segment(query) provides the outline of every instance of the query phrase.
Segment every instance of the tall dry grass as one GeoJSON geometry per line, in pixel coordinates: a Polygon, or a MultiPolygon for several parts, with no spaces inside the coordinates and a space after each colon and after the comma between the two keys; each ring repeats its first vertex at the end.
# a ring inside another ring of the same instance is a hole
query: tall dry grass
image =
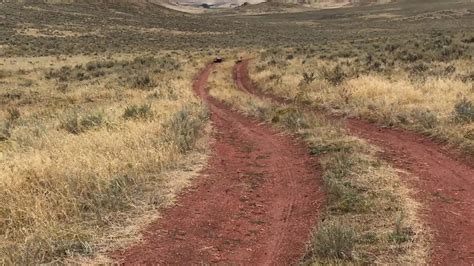
{"type": "MultiPolygon", "coordinates": [[[[193,94],[191,88],[193,79],[198,70],[198,62],[178,56],[173,59],[173,67],[166,67],[168,56],[147,56],[146,62],[140,56],[130,61],[117,61],[110,67],[99,68],[105,73],[86,80],[76,79],[84,75],[66,75],[68,87],[64,91],[56,88],[63,83],[57,78],[44,78],[51,70],[39,68],[24,72],[14,72],[12,77],[6,78],[0,91],[4,104],[0,116],[8,131],[0,145],[0,264],[30,264],[58,262],[80,256],[93,257],[130,236],[115,236],[114,240],[109,238],[117,228],[131,225],[143,215],[168,203],[191,175],[179,178],[176,171],[202,161],[206,144],[198,142],[203,136],[208,117],[207,110],[193,94]],[[138,88],[133,84],[134,77],[145,72],[152,81],[146,89],[138,88]],[[25,88],[15,80],[30,79],[35,84],[25,88]],[[132,106],[145,107],[139,110],[139,115],[126,115],[132,106]],[[8,97],[16,92],[20,93],[18,97],[8,97]],[[12,116],[10,110],[17,110],[17,115],[12,116]],[[166,175],[173,170],[177,176],[166,175]],[[130,66],[126,73],[121,70],[130,66]]],[[[88,67],[93,74],[93,67],[88,67]]]]}
{"type": "Polygon", "coordinates": [[[453,60],[448,62],[415,63],[396,65],[381,72],[364,70],[355,59],[336,59],[331,61],[314,57],[307,58],[303,55],[286,60],[283,54],[264,58],[252,64],[250,72],[254,80],[264,89],[297,101],[330,111],[357,117],[389,126],[394,126],[416,131],[436,137],[458,148],[468,154],[474,154],[474,97],[473,82],[470,76],[472,72],[472,60],[464,59],[453,60]],[[308,80],[304,77],[309,73],[314,74],[314,80],[308,80]]]}

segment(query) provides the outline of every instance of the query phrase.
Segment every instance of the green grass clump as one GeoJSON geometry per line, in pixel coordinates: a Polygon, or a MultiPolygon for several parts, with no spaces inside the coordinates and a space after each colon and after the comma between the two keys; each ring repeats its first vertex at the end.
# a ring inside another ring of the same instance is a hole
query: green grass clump
{"type": "Polygon", "coordinates": [[[357,232],[352,228],[350,226],[335,222],[330,222],[328,223],[324,223],[316,230],[311,243],[310,250],[306,256],[316,256],[323,259],[351,261],[353,257],[354,248],[357,240],[357,232]]]}
{"type": "Polygon", "coordinates": [[[173,133],[172,139],[177,145],[181,153],[185,153],[189,151],[194,147],[197,136],[201,134],[202,126],[202,121],[208,120],[208,115],[207,111],[196,107],[197,106],[192,106],[188,107],[185,107],[176,113],[174,115],[168,122],[165,126],[173,133]]]}

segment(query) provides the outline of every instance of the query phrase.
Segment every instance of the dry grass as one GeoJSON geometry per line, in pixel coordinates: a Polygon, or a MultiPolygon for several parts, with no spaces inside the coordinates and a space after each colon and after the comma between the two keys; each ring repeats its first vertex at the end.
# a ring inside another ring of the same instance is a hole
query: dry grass
{"type": "Polygon", "coordinates": [[[210,79],[211,95],[230,104],[238,110],[248,115],[257,117],[305,140],[313,154],[322,156],[321,164],[324,170],[324,180],[328,196],[327,209],[314,234],[313,240],[308,246],[308,250],[302,262],[306,264],[362,264],[366,263],[389,264],[424,264],[426,259],[428,234],[418,218],[418,204],[414,201],[408,188],[402,183],[397,170],[378,159],[376,155],[377,149],[360,139],[347,135],[342,126],[311,113],[307,113],[296,106],[280,106],[266,100],[259,99],[238,90],[233,83],[231,75],[231,63],[224,63],[210,79]]]}
{"type": "MultiPolygon", "coordinates": [[[[251,68],[252,78],[264,89],[297,101],[330,111],[358,117],[384,125],[400,127],[434,136],[451,144],[468,154],[474,154],[474,112],[469,107],[469,103],[474,103],[474,87],[470,77],[472,60],[460,59],[442,62],[403,64],[395,61],[395,65],[389,66],[385,69],[377,63],[377,69],[373,71],[362,69],[357,59],[336,59],[331,61],[314,57],[307,59],[305,55],[295,56],[287,60],[284,53],[268,57],[261,62],[256,62],[251,68]],[[314,74],[314,80],[307,81],[303,75],[314,74]],[[457,108],[464,103],[464,108],[457,108]]],[[[371,64],[368,68],[376,68],[371,64]]]]}
{"type": "Polygon", "coordinates": [[[167,173],[188,168],[204,159],[205,143],[197,143],[203,134],[208,116],[206,109],[190,90],[193,77],[198,70],[196,62],[177,55],[171,61],[165,54],[156,56],[138,57],[130,61],[116,61],[110,64],[92,62],[83,66],[50,70],[36,67],[31,70],[10,72],[1,85],[1,101],[9,108],[0,112],[4,133],[0,146],[0,197],[2,204],[0,208],[0,264],[32,264],[55,261],[78,256],[93,256],[131,236],[126,234],[109,239],[111,229],[133,224],[144,213],[149,216],[153,210],[169,203],[175,194],[193,174],[189,174],[175,179],[167,173]],[[133,83],[135,73],[147,73],[154,82],[146,89],[136,88],[133,83]],[[135,105],[140,106],[139,115],[128,120],[127,111],[135,105]],[[31,80],[31,84],[24,85],[22,80],[31,80]],[[93,74],[100,71],[100,75],[93,74]]]}

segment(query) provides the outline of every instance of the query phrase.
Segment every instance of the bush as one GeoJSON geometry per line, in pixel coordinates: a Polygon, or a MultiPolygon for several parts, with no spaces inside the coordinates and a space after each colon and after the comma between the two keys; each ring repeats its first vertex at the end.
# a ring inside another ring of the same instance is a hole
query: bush
{"type": "Polygon", "coordinates": [[[417,108],[412,111],[412,115],[416,121],[420,123],[422,127],[427,129],[431,129],[435,128],[438,124],[439,123],[437,114],[434,112],[428,109],[423,109],[417,108]]]}
{"type": "Polygon", "coordinates": [[[89,114],[81,118],[77,113],[73,113],[68,119],[62,123],[62,128],[69,132],[73,134],[79,134],[95,128],[99,128],[106,123],[106,119],[102,113],[89,114]]]}
{"type": "Polygon", "coordinates": [[[429,70],[429,66],[426,63],[422,62],[418,62],[413,64],[409,67],[409,72],[412,74],[421,74],[429,70]]]}
{"type": "Polygon", "coordinates": [[[303,72],[302,75],[302,79],[299,84],[300,86],[307,85],[311,84],[316,78],[314,72],[303,72]]]}
{"type": "Polygon", "coordinates": [[[339,85],[346,79],[348,75],[344,71],[340,65],[339,64],[332,68],[329,68],[325,67],[321,68],[320,73],[321,77],[326,80],[330,83],[335,86],[339,85]]]}
{"type": "Polygon", "coordinates": [[[46,71],[45,78],[48,79],[55,79],[61,82],[67,82],[71,76],[73,71],[71,67],[67,66],[64,66],[57,70],[51,70],[47,72],[46,71]]]}
{"type": "Polygon", "coordinates": [[[8,115],[8,119],[11,123],[12,122],[20,118],[21,114],[19,110],[16,108],[9,108],[8,111],[9,117],[8,115]]]}
{"type": "Polygon", "coordinates": [[[8,140],[11,136],[11,127],[12,127],[10,122],[8,121],[6,121],[0,124],[0,141],[4,141],[8,140]]]}
{"type": "Polygon", "coordinates": [[[143,104],[141,105],[135,105],[127,106],[124,112],[123,117],[123,118],[128,119],[148,119],[152,117],[153,116],[153,112],[151,108],[151,104],[143,104]]]}
{"type": "Polygon", "coordinates": [[[300,129],[308,128],[309,126],[303,114],[298,110],[294,108],[288,107],[281,107],[283,108],[278,108],[273,115],[271,119],[272,123],[280,123],[282,124],[293,131],[296,131],[300,129]]]}
{"type": "Polygon", "coordinates": [[[454,120],[459,123],[466,123],[473,122],[474,120],[474,105],[471,101],[464,97],[464,98],[457,102],[454,108],[454,120]]]}
{"type": "Polygon", "coordinates": [[[168,129],[173,135],[170,140],[176,143],[181,153],[185,153],[193,148],[197,139],[200,134],[201,129],[203,122],[209,118],[207,112],[202,112],[202,111],[197,114],[191,109],[185,106],[170,119],[167,125],[168,129]]]}
{"type": "Polygon", "coordinates": [[[143,74],[132,78],[131,83],[132,81],[132,87],[134,88],[147,90],[152,88],[157,85],[156,84],[155,81],[151,78],[149,74],[143,74]]]}
{"type": "Polygon", "coordinates": [[[106,68],[112,68],[115,64],[117,62],[113,61],[90,61],[92,62],[88,62],[85,67],[87,71],[93,71],[97,69],[106,68]]]}

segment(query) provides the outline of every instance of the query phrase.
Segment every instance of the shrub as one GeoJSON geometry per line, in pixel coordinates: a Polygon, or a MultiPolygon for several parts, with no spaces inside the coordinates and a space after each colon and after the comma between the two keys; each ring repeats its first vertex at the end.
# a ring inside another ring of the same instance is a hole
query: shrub
{"type": "Polygon", "coordinates": [[[10,76],[11,74],[12,73],[5,71],[7,70],[0,70],[0,79],[3,79],[10,76]]]}
{"type": "Polygon", "coordinates": [[[469,100],[465,97],[463,98],[457,102],[454,108],[454,120],[459,123],[473,122],[474,120],[474,104],[469,100]]]}
{"type": "Polygon", "coordinates": [[[417,108],[412,111],[412,115],[416,121],[420,123],[422,127],[428,129],[432,129],[436,127],[439,121],[438,122],[438,117],[436,113],[428,109],[423,109],[417,108]]]}
{"type": "Polygon", "coordinates": [[[309,128],[308,123],[302,113],[298,110],[294,108],[288,107],[281,107],[283,108],[278,108],[273,115],[271,119],[272,123],[280,123],[282,124],[293,131],[296,131],[303,128],[309,128]]]}
{"type": "Polygon", "coordinates": [[[19,110],[20,109],[14,108],[9,108],[8,111],[9,117],[8,115],[8,119],[11,123],[12,122],[20,118],[21,114],[19,110]]]}
{"type": "Polygon", "coordinates": [[[101,113],[89,114],[81,118],[77,113],[72,113],[62,124],[62,128],[69,132],[73,134],[79,134],[95,128],[99,128],[105,124],[106,120],[103,114],[101,113]]]}
{"type": "Polygon", "coordinates": [[[409,68],[409,70],[411,74],[420,74],[426,72],[429,68],[429,66],[423,62],[413,63],[409,68]]]}
{"type": "Polygon", "coordinates": [[[340,65],[339,64],[332,68],[324,67],[321,68],[320,73],[321,77],[326,80],[330,83],[335,86],[339,85],[346,79],[348,75],[344,71],[340,65]]]}
{"type": "Polygon", "coordinates": [[[470,43],[468,44],[473,43],[474,43],[474,36],[470,37],[469,37],[462,39],[462,42],[466,43],[470,43]]]}
{"type": "Polygon", "coordinates": [[[398,59],[405,62],[414,62],[423,58],[423,55],[416,52],[410,51],[401,51],[398,55],[398,59]]]}
{"type": "Polygon", "coordinates": [[[132,78],[131,83],[132,81],[132,87],[134,88],[147,90],[152,88],[156,85],[155,81],[151,78],[149,74],[143,74],[132,78]]]}
{"type": "Polygon", "coordinates": [[[302,80],[301,80],[299,85],[301,86],[304,85],[308,85],[312,83],[316,78],[316,77],[314,72],[303,72],[302,75],[302,80]]]}
{"type": "Polygon", "coordinates": [[[176,143],[181,153],[185,153],[193,148],[198,137],[200,133],[203,121],[207,120],[208,116],[207,112],[202,112],[202,111],[197,114],[190,108],[185,106],[170,119],[167,125],[167,127],[173,135],[170,140],[176,143]]]}
{"type": "Polygon", "coordinates": [[[8,121],[6,121],[0,124],[0,141],[4,141],[8,140],[11,136],[11,127],[12,127],[10,122],[8,121]]]}
{"type": "Polygon", "coordinates": [[[115,64],[117,62],[113,61],[90,61],[92,62],[88,62],[85,67],[87,71],[93,71],[97,69],[104,68],[112,68],[115,64]]]}
{"type": "Polygon", "coordinates": [[[55,79],[61,82],[65,82],[68,81],[72,74],[72,68],[68,66],[64,66],[57,70],[51,70],[47,72],[46,71],[45,78],[48,79],[55,79]]]}
{"type": "Polygon", "coordinates": [[[153,112],[151,108],[151,104],[143,104],[141,105],[133,105],[127,106],[124,112],[123,117],[123,118],[128,119],[148,119],[152,117],[153,116],[153,112]]]}
{"type": "Polygon", "coordinates": [[[474,80],[474,71],[470,71],[472,72],[469,72],[465,74],[460,76],[461,80],[466,83],[469,82],[473,82],[474,80]]]}

